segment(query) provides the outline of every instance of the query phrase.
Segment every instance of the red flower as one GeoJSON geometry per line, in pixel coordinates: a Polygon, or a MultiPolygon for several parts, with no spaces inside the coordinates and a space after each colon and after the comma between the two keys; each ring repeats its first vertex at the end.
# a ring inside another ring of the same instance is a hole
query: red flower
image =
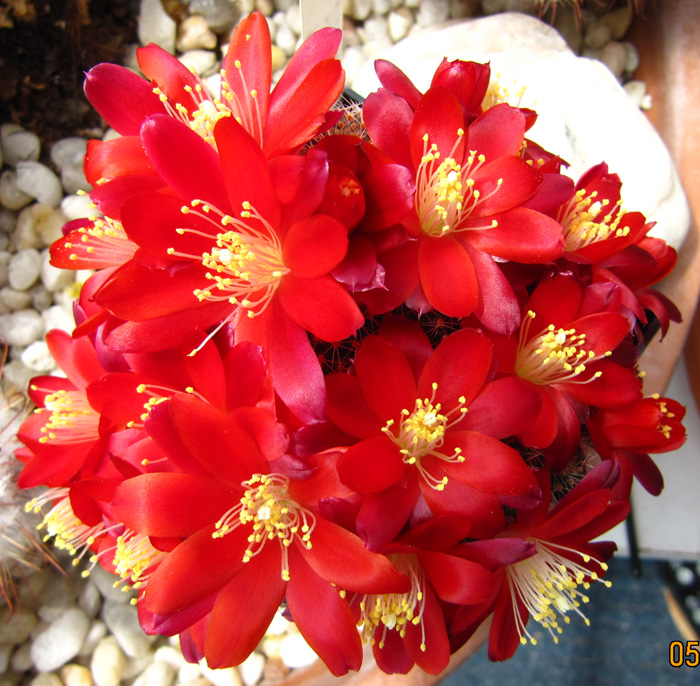
{"type": "MultiPolygon", "coordinates": [[[[519,436],[526,445],[545,449],[549,467],[555,471],[564,467],[580,443],[580,424],[587,419],[587,407],[616,407],[633,401],[641,396],[641,382],[632,371],[609,359],[628,334],[629,325],[625,317],[615,311],[604,311],[610,305],[608,301],[599,299],[596,289],[583,289],[574,278],[557,276],[539,282],[524,308],[525,314],[513,355],[502,355],[499,362],[501,372],[513,372],[522,380],[534,386],[541,393],[542,405],[538,418],[519,436]]],[[[512,338],[506,345],[515,345],[516,341],[512,338]]],[[[502,340],[500,350],[507,350],[502,340]]]]}
{"type": "Polygon", "coordinates": [[[152,628],[157,632],[180,633],[207,615],[205,638],[199,647],[212,667],[232,666],[244,660],[261,639],[282,599],[285,595],[291,612],[302,633],[336,675],[359,667],[362,654],[350,607],[333,586],[359,592],[405,592],[406,580],[384,557],[368,552],[358,537],[316,514],[320,484],[325,495],[332,495],[323,462],[317,465],[317,477],[296,482],[284,473],[271,471],[257,444],[237,422],[192,396],[178,395],[154,407],[145,423],[148,431],[182,472],[145,474],[125,481],[118,487],[114,502],[115,513],[131,530],[152,538],[181,539],[152,575],[141,601],[152,628]],[[208,574],[199,573],[204,560],[208,574]]]}
{"type": "Polygon", "coordinates": [[[628,498],[632,477],[636,476],[645,489],[653,495],[658,495],[663,488],[663,477],[649,454],[668,452],[678,449],[686,441],[686,434],[681,422],[685,414],[685,408],[676,401],[656,395],[623,407],[611,409],[600,409],[593,413],[587,424],[595,448],[603,458],[613,460],[621,466],[622,474],[620,481],[620,489],[628,498]]]}
{"type": "Polygon", "coordinates": [[[585,591],[591,583],[604,576],[607,566],[604,561],[610,557],[615,545],[591,541],[623,520],[629,512],[629,502],[615,498],[612,490],[619,474],[610,463],[602,463],[586,476],[576,487],[550,510],[549,505],[549,473],[545,470],[538,471],[538,480],[545,495],[540,506],[527,512],[518,512],[517,521],[506,527],[496,540],[462,544],[459,548],[464,557],[496,570],[500,582],[492,599],[484,604],[461,608],[455,616],[453,629],[463,642],[489,613],[493,611],[489,642],[489,659],[496,661],[511,658],[520,643],[537,643],[526,627],[530,617],[541,624],[557,643],[562,630],[559,621],[570,622],[568,613],[578,614],[589,624],[580,607],[588,601],[585,591]]]}
{"type": "MultiPolygon", "coordinates": [[[[402,336],[410,357],[382,336],[371,336],[362,342],[355,359],[356,375],[336,374],[328,376],[328,417],[345,432],[360,439],[345,452],[338,462],[338,472],[342,481],[356,491],[366,494],[357,522],[372,549],[379,549],[399,531],[410,515],[420,492],[435,515],[458,512],[472,517],[485,531],[497,526],[502,519],[501,502],[526,502],[540,495],[531,472],[518,453],[498,440],[462,426],[470,404],[484,386],[491,364],[491,345],[485,337],[473,330],[459,331],[449,336],[430,354],[430,344],[407,329],[402,336]]],[[[495,409],[497,392],[493,397],[495,409]]]]}
{"type": "Polygon", "coordinates": [[[492,257],[528,263],[549,261],[562,255],[563,243],[560,225],[546,215],[520,206],[535,194],[542,180],[541,174],[519,157],[524,140],[526,120],[522,112],[505,104],[495,105],[468,125],[458,98],[444,86],[433,86],[418,102],[414,112],[403,99],[384,91],[369,96],[364,107],[368,131],[374,144],[415,174],[414,211],[402,220],[412,238],[418,241],[417,250],[401,259],[397,269],[411,269],[407,261],[417,260],[421,291],[409,302],[420,311],[433,307],[446,315],[459,317],[487,312],[487,324],[501,331],[511,331],[518,323],[517,301],[511,287],[494,262],[492,257]]]}
{"type": "Polygon", "coordinates": [[[374,594],[356,595],[351,602],[357,615],[364,640],[370,642],[378,666],[386,673],[406,674],[414,665],[431,674],[439,674],[446,668],[450,655],[450,646],[444,617],[440,603],[465,604],[480,603],[491,596],[494,587],[492,573],[481,565],[451,554],[451,549],[469,535],[471,527],[469,520],[456,514],[431,519],[417,526],[386,548],[384,552],[399,570],[405,573],[411,582],[411,590],[403,594],[374,594]]]}

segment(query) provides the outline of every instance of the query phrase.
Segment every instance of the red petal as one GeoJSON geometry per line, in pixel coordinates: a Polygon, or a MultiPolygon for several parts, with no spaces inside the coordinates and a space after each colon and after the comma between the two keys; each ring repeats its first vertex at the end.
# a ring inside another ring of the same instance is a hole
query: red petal
{"type": "Polygon", "coordinates": [[[214,479],[192,474],[170,473],[152,473],[125,480],[117,489],[112,503],[118,520],[138,533],[150,536],[169,537],[186,537],[222,517],[236,500],[231,491],[214,479]]]}
{"type": "Polygon", "coordinates": [[[89,338],[78,338],[74,339],[68,334],[62,330],[54,329],[49,332],[46,337],[46,343],[53,358],[72,383],[79,389],[85,388],[87,384],[99,379],[105,372],[99,362],[93,345],[89,338]]]}
{"type": "Polygon", "coordinates": [[[402,461],[398,446],[388,438],[382,435],[363,440],[351,447],[338,461],[338,471],[341,481],[357,492],[371,493],[381,491],[396,484],[403,476],[405,467],[402,461]]]}
{"type": "Polygon", "coordinates": [[[151,114],[166,112],[157,95],[153,93],[151,84],[128,69],[117,65],[104,63],[94,67],[87,73],[84,87],[87,98],[109,125],[123,135],[138,135],[143,121],[151,114]]]}
{"type": "Polygon", "coordinates": [[[360,593],[375,594],[407,592],[411,586],[408,579],[396,569],[387,557],[368,550],[360,538],[332,522],[317,518],[311,533],[312,548],[308,549],[297,543],[297,548],[314,571],[323,578],[341,588],[360,593]]]}
{"type": "Polygon", "coordinates": [[[436,398],[442,405],[444,412],[448,412],[462,405],[466,407],[480,391],[490,370],[492,357],[492,344],[483,334],[471,329],[465,329],[455,332],[443,339],[425,365],[418,387],[418,396],[431,398],[433,384],[437,382],[436,398]]]}
{"type": "Polygon", "coordinates": [[[345,256],[348,247],[347,228],[331,217],[324,215],[315,215],[293,223],[286,235],[282,248],[283,262],[291,270],[295,277],[302,278],[313,278],[325,275],[340,263],[345,256]]]}
{"type": "Polygon", "coordinates": [[[418,555],[420,562],[439,598],[444,601],[459,604],[477,604],[487,600],[493,591],[494,583],[493,574],[480,564],[439,552],[427,551],[420,551],[418,555]]]}
{"type": "Polygon", "coordinates": [[[167,115],[155,115],[148,118],[141,130],[141,139],[148,155],[158,172],[178,196],[188,203],[195,199],[209,203],[225,213],[230,209],[220,163],[220,156],[205,140],[183,123],[167,115]]]}
{"type": "Polygon", "coordinates": [[[325,377],[328,396],[326,411],[329,419],[345,432],[358,438],[367,438],[378,435],[385,423],[369,408],[361,390],[357,377],[344,373],[336,373],[325,377]]]}
{"type": "Polygon", "coordinates": [[[418,170],[425,151],[436,145],[442,159],[453,158],[459,163],[463,159],[465,148],[465,135],[459,136],[458,131],[464,128],[464,117],[461,105],[453,93],[441,86],[436,86],[428,90],[422,98],[416,110],[412,124],[410,136],[411,154],[414,169],[418,170]],[[423,139],[427,134],[428,140],[423,139]]]}
{"type": "Polygon", "coordinates": [[[248,543],[249,527],[237,527],[221,538],[213,539],[212,534],[215,530],[212,525],[189,537],[168,554],[149,580],[148,593],[143,596],[146,610],[160,614],[169,614],[183,610],[218,591],[236,575],[243,565],[243,555],[248,543]]]}
{"type": "Polygon", "coordinates": [[[360,387],[370,409],[384,422],[391,420],[398,421],[404,409],[412,411],[417,397],[416,384],[412,369],[404,355],[396,347],[380,336],[371,336],[364,340],[357,353],[355,363],[360,387]]]}
{"type": "Polygon", "coordinates": [[[347,602],[338,594],[338,589],[315,573],[296,546],[292,546],[289,551],[290,565],[290,580],[287,586],[286,598],[293,618],[301,633],[315,652],[320,656],[333,675],[342,676],[350,670],[359,670],[362,660],[362,646],[352,613],[347,602]]]}
{"type": "Polygon", "coordinates": [[[426,238],[421,241],[418,256],[418,262],[421,284],[430,304],[446,315],[456,317],[465,317],[472,313],[478,304],[478,286],[475,271],[469,256],[459,243],[450,236],[438,238],[426,238]]]}
{"type": "Polygon", "coordinates": [[[271,541],[224,586],[218,594],[208,622],[204,648],[208,666],[213,669],[220,669],[240,664],[250,655],[262,639],[282,600],[287,584],[281,579],[280,550],[275,541],[271,541]]]}
{"type": "Polygon", "coordinates": [[[525,127],[525,118],[520,110],[505,103],[502,103],[489,108],[468,129],[468,150],[475,150],[486,157],[486,161],[490,162],[505,155],[518,156],[524,139],[525,127]]]}
{"type": "Polygon", "coordinates": [[[233,101],[239,104],[235,113],[242,118],[241,122],[251,136],[261,146],[269,108],[271,77],[271,43],[268,22],[262,14],[255,12],[242,20],[234,30],[224,62],[225,81],[234,96],[233,101]],[[251,94],[254,90],[255,96],[251,94]]]}
{"type": "Polygon", "coordinates": [[[331,277],[326,275],[315,278],[300,279],[290,274],[283,278],[277,293],[281,304],[288,316],[300,326],[322,340],[329,342],[339,341],[354,334],[364,322],[364,317],[352,298],[342,286],[331,277]]]}
{"type": "Polygon", "coordinates": [[[372,143],[390,158],[404,167],[413,170],[408,139],[414,112],[404,99],[384,89],[380,89],[369,95],[363,104],[363,117],[372,143]]]}

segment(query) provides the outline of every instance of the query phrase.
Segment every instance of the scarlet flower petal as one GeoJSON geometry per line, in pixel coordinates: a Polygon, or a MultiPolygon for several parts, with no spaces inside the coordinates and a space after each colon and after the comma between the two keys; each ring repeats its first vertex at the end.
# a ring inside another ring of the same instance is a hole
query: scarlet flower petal
{"type": "Polygon", "coordinates": [[[418,256],[418,262],[421,284],[430,304],[446,315],[456,317],[465,317],[472,313],[478,304],[478,285],[474,268],[468,254],[456,240],[449,236],[437,238],[427,237],[421,241],[418,256]]]}
{"type": "Polygon", "coordinates": [[[459,604],[477,604],[486,600],[492,593],[494,586],[493,574],[480,564],[443,553],[423,550],[418,553],[419,560],[432,586],[440,599],[449,602],[459,604]]]}
{"type": "Polygon", "coordinates": [[[362,660],[362,646],[353,615],[347,602],[340,595],[337,588],[317,574],[308,563],[308,557],[295,546],[291,546],[289,551],[290,569],[290,580],[287,586],[286,598],[295,623],[308,643],[335,676],[341,676],[351,670],[359,670],[362,660]]]}
{"type": "Polygon", "coordinates": [[[291,270],[295,277],[302,278],[315,278],[325,275],[340,263],[345,256],[348,246],[347,229],[337,220],[325,215],[314,215],[293,223],[285,237],[282,249],[283,263],[291,270]]]}
{"type": "Polygon", "coordinates": [[[525,129],[525,118],[520,110],[505,103],[501,103],[489,108],[468,128],[468,150],[475,150],[486,157],[486,161],[490,162],[503,156],[518,156],[524,139],[525,129]]]}
{"type": "Polygon", "coordinates": [[[358,438],[368,438],[377,434],[385,424],[375,413],[370,410],[364,397],[357,377],[344,373],[336,373],[325,377],[328,394],[328,400],[326,411],[329,419],[345,432],[358,438]]]}
{"type": "Polygon", "coordinates": [[[97,357],[94,346],[89,338],[73,338],[63,330],[53,329],[46,335],[46,342],[52,357],[71,382],[80,390],[90,383],[98,379],[105,373],[97,357]]]}
{"type": "Polygon", "coordinates": [[[270,98],[271,70],[271,42],[268,24],[264,16],[258,12],[253,12],[242,20],[233,32],[224,63],[225,80],[234,96],[234,101],[240,104],[240,108],[248,115],[243,121],[246,128],[253,139],[262,143],[264,130],[266,125],[270,98]]]}
{"type": "Polygon", "coordinates": [[[487,337],[472,329],[464,329],[453,333],[441,342],[428,360],[423,370],[418,387],[418,396],[423,397],[431,397],[432,385],[437,382],[436,398],[446,411],[461,405],[467,406],[480,391],[490,370],[492,357],[492,346],[487,337]],[[469,364],[464,364],[464,360],[469,360],[469,364]]]}
{"type": "Polygon", "coordinates": [[[368,550],[360,538],[332,522],[317,517],[311,536],[312,548],[308,549],[300,545],[299,549],[307,563],[323,578],[341,588],[360,593],[380,594],[385,593],[401,593],[409,590],[410,584],[407,578],[396,569],[387,557],[368,550]]]}
{"type": "Polygon", "coordinates": [[[408,140],[408,136],[413,118],[413,111],[405,100],[385,89],[380,89],[368,96],[363,104],[363,115],[367,130],[373,144],[401,166],[409,169],[413,168],[408,140]]]}
{"type": "Polygon", "coordinates": [[[212,525],[201,530],[178,545],[160,564],[149,580],[148,593],[142,598],[147,610],[160,614],[169,614],[183,610],[218,591],[233,578],[243,566],[243,554],[248,544],[249,528],[238,526],[221,538],[213,539],[212,534],[215,530],[212,525]],[[193,583],[193,578],[196,574],[197,583],[193,583]]]}
{"type": "Polygon", "coordinates": [[[219,592],[208,621],[204,649],[208,667],[214,669],[221,669],[240,664],[252,653],[264,636],[284,595],[286,584],[281,577],[281,556],[279,546],[274,542],[269,542],[251,561],[243,565],[241,569],[219,592]]]}
{"type": "Polygon", "coordinates": [[[193,200],[200,200],[211,204],[223,212],[228,212],[229,208],[224,179],[222,173],[219,154],[202,138],[194,131],[180,121],[166,115],[154,115],[146,120],[141,129],[141,139],[148,155],[160,175],[180,198],[189,203],[193,200]]]}
{"type": "Polygon", "coordinates": [[[277,294],[282,307],[290,318],[300,326],[322,340],[330,342],[339,341],[352,335],[364,322],[364,318],[352,298],[342,286],[328,275],[302,279],[288,273],[283,279],[278,289],[277,294]]]}
{"type": "Polygon", "coordinates": [[[109,125],[122,135],[138,135],[144,119],[150,115],[165,112],[164,108],[157,95],[153,93],[151,85],[132,71],[121,66],[106,63],[95,66],[87,73],[84,88],[87,98],[109,125]]]}
{"type": "Polygon", "coordinates": [[[235,500],[232,491],[213,478],[183,473],[149,473],[125,480],[118,486],[112,503],[118,520],[134,531],[148,536],[169,537],[186,537],[213,522],[223,515],[235,500]]]}
{"type": "Polygon", "coordinates": [[[404,473],[404,467],[398,447],[387,437],[382,435],[363,440],[348,449],[338,462],[338,470],[341,481],[357,492],[371,493],[381,491],[397,483],[404,473]]]}

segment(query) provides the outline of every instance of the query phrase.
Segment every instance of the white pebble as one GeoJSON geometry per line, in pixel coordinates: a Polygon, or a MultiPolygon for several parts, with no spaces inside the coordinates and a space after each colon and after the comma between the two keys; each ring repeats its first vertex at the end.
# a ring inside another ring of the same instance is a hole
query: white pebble
{"type": "Polygon", "coordinates": [[[79,606],[86,614],[89,618],[94,619],[98,614],[102,604],[102,598],[95,584],[88,580],[81,593],[78,600],[79,606]]]}
{"type": "Polygon", "coordinates": [[[193,69],[196,74],[200,75],[204,74],[212,69],[216,63],[216,54],[211,50],[194,49],[186,52],[179,56],[179,61],[187,67],[193,69]]]}
{"type": "Polygon", "coordinates": [[[67,220],[66,216],[60,208],[54,207],[39,203],[37,203],[29,207],[27,213],[33,222],[35,230],[44,245],[40,247],[49,246],[63,235],[62,229],[67,220]]]}
{"type": "Polygon", "coordinates": [[[38,250],[31,248],[14,254],[10,260],[8,271],[8,278],[10,286],[14,289],[21,291],[27,290],[36,283],[41,273],[42,261],[42,257],[38,250]]]}
{"type": "Polygon", "coordinates": [[[6,250],[0,250],[0,287],[6,286],[8,282],[9,262],[13,254],[6,250]]]}
{"type": "Polygon", "coordinates": [[[281,639],[279,655],[287,666],[293,669],[310,665],[318,659],[317,656],[302,636],[301,634],[293,633],[285,636],[281,639]]]}
{"type": "Polygon", "coordinates": [[[388,22],[386,18],[381,16],[368,18],[362,28],[358,28],[358,33],[361,38],[363,43],[370,43],[380,41],[384,41],[386,42],[389,37],[388,22]]]}
{"type": "Polygon", "coordinates": [[[627,51],[623,45],[616,41],[611,41],[602,49],[600,59],[610,70],[616,78],[621,79],[624,71],[627,59],[627,51]]]}
{"type": "Polygon", "coordinates": [[[612,36],[610,28],[599,20],[590,24],[586,29],[583,37],[585,45],[593,49],[601,49],[611,40],[612,36]]]}
{"type": "Polygon", "coordinates": [[[29,682],[29,686],[63,686],[63,685],[60,679],[56,674],[48,673],[41,673],[36,676],[29,682]]]}
{"type": "Polygon", "coordinates": [[[49,292],[55,292],[60,291],[69,286],[74,281],[74,276],[72,271],[55,267],[50,262],[50,252],[47,250],[42,253],[43,261],[40,274],[41,282],[49,292]]]}
{"type": "Polygon", "coordinates": [[[61,172],[61,183],[65,193],[76,193],[79,191],[89,192],[92,188],[85,175],[82,164],[74,164],[76,165],[66,166],[61,172]]]}
{"type": "Polygon", "coordinates": [[[277,46],[282,49],[287,56],[292,56],[295,51],[298,38],[286,22],[279,26],[277,32],[277,46]]]}
{"type": "Polygon", "coordinates": [[[193,15],[185,18],[180,24],[178,31],[177,50],[182,53],[192,50],[198,49],[213,50],[217,47],[218,41],[217,37],[209,28],[203,16],[199,15],[193,15]]]}
{"type": "MultiPolygon", "coordinates": [[[[41,312],[40,316],[42,323],[42,329],[44,334],[53,329],[60,329],[70,333],[75,329],[75,324],[72,311],[60,305],[55,305],[41,312]]],[[[91,576],[95,573],[93,569],[91,576]]]]}
{"type": "Polygon", "coordinates": [[[156,649],[153,658],[155,662],[165,662],[169,664],[177,670],[179,670],[183,665],[187,664],[182,654],[182,652],[173,646],[167,645],[163,645],[156,649]]]}
{"type": "Polygon", "coordinates": [[[80,195],[74,194],[72,195],[66,195],[61,202],[60,207],[66,217],[67,221],[84,218],[100,216],[99,212],[94,206],[91,199],[88,195],[80,195]]]}
{"type": "Polygon", "coordinates": [[[125,654],[129,657],[143,657],[149,653],[151,644],[155,638],[144,633],[139,623],[136,607],[128,603],[111,603],[104,605],[102,617],[111,632],[115,637],[125,654]]]}
{"type": "Polygon", "coordinates": [[[287,23],[292,31],[298,36],[300,36],[302,32],[301,14],[300,3],[295,3],[285,12],[287,23]]]}
{"type": "Polygon", "coordinates": [[[5,164],[9,166],[14,167],[19,161],[33,160],[35,161],[39,159],[41,146],[39,137],[35,134],[26,130],[21,126],[14,124],[4,124],[0,129],[0,145],[5,164]]]}
{"type": "Polygon", "coordinates": [[[0,303],[5,307],[7,311],[12,312],[28,308],[31,306],[31,301],[32,301],[30,293],[26,291],[19,291],[7,286],[0,289],[0,303]]]}
{"type": "Polygon", "coordinates": [[[407,8],[403,7],[389,13],[388,18],[388,30],[391,41],[396,42],[407,36],[414,22],[412,12],[407,8]]]}
{"type": "MultiPolygon", "coordinates": [[[[2,381],[3,387],[6,391],[10,388],[16,391],[26,392],[27,387],[30,379],[37,375],[33,371],[28,369],[19,359],[12,359],[3,366],[2,381]]],[[[2,317],[0,314],[0,332],[2,329],[2,317]]]]}
{"type": "Polygon", "coordinates": [[[261,653],[253,652],[244,662],[239,665],[238,670],[245,686],[255,686],[262,679],[265,663],[265,658],[261,653]]]}
{"type": "Polygon", "coordinates": [[[46,630],[36,636],[32,642],[31,653],[33,663],[37,670],[43,672],[50,672],[65,664],[78,654],[89,629],[89,620],[83,611],[78,608],[71,608],[64,612],[60,617],[50,624],[46,630]]]}
{"type": "Polygon", "coordinates": [[[448,19],[450,7],[449,0],[424,0],[420,5],[416,18],[416,23],[422,27],[428,27],[438,23],[442,23],[448,19]]]}
{"type": "Polygon", "coordinates": [[[32,200],[33,196],[21,191],[17,183],[17,173],[12,169],[6,169],[0,176],[0,203],[6,208],[12,210],[18,210],[30,203],[32,200]]]}
{"type": "Polygon", "coordinates": [[[644,99],[647,93],[647,87],[645,82],[638,80],[631,80],[624,84],[624,90],[636,106],[641,108],[644,99]]]}
{"type": "Polygon", "coordinates": [[[242,686],[242,680],[236,668],[216,669],[209,668],[206,663],[206,659],[204,659],[200,662],[201,674],[215,686],[242,686]]]}
{"type": "Polygon", "coordinates": [[[17,185],[19,189],[35,198],[40,202],[51,207],[58,207],[64,195],[59,177],[45,165],[36,161],[17,162],[17,185]]]}
{"type": "Polygon", "coordinates": [[[31,647],[31,643],[24,643],[16,649],[11,658],[10,664],[13,671],[18,672],[24,672],[29,670],[32,668],[32,664],[30,652],[31,647]]]}
{"type": "Polygon", "coordinates": [[[215,32],[222,32],[233,25],[239,17],[240,10],[237,6],[238,3],[234,3],[229,0],[190,0],[188,10],[190,14],[201,14],[205,19],[209,28],[215,32]]]}
{"type": "Polygon", "coordinates": [[[87,140],[79,137],[69,137],[58,140],[52,147],[50,155],[52,161],[60,170],[77,165],[82,165],[84,156],[85,156],[87,147],[87,140]]]}
{"type": "Polygon", "coordinates": [[[371,12],[372,8],[372,0],[353,0],[353,4],[352,15],[354,19],[358,21],[362,21],[366,20],[369,16],[371,12]]]}
{"type": "Polygon", "coordinates": [[[45,341],[36,341],[28,346],[22,353],[20,357],[21,361],[30,369],[38,373],[46,373],[52,371],[56,366],[47,344],[45,341]]]}
{"type": "Polygon", "coordinates": [[[640,64],[639,52],[634,44],[627,42],[623,42],[626,52],[626,59],[624,71],[628,74],[634,73],[640,64]]]}
{"type": "Polygon", "coordinates": [[[93,680],[89,669],[83,665],[77,664],[68,664],[61,668],[59,674],[64,686],[93,686],[93,680]]]}
{"type": "Polygon", "coordinates": [[[133,681],[133,686],[172,686],[176,675],[176,670],[172,665],[166,662],[161,662],[153,662],[147,666],[139,676],[133,681]]]}
{"type": "Polygon", "coordinates": [[[201,677],[202,671],[199,664],[185,662],[179,669],[177,679],[178,683],[182,684],[193,681],[201,677]]]}
{"type": "Polygon", "coordinates": [[[79,653],[79,657],[86,657],[92,655],[98,645],[107,634],[107,627],[101,620],[95,619],[91,622],[87,635],[79,653]]]}
{"type": "Polygon", "coordinates": [[[13,648],[14,647],[8,644],[0,644],[0,674],[3,674],[7,673],[10,660],[10,656],[13,648]]]}
{"type": "Polygon", "coordinates": [[[38,283],[27,292],[30,294],[33,308],[40,312],[47,309],[53,305],[53,294],[48,291],[43,284],[38,283]]]}
{"type": "Polygon", "coordinates": [[[144,46],[150,43],[155,43],[171,54],[175,53],[177,23],[168,15],[163,6],[161,0],[141,0],[137,31],[140,44],[144,46]]]}
{"type": "Polygon", "coordinates": [[[109,601],[113,603],[128,603],[132,595],[121,591],[120,588],[115,588],[114,583],[119,580],[119,577],[107,571],[98,565],[91,570],[89,578],[98,588],[105,601],[109,601]]]}
{"type": "Polygon", "coordinates": [[[5,315],[0,316],[0,330],[6,341],[9,345],[20,346],[27,346],[39,339],[43,336],[44,330],[42,319],[40,314],[34,310],[30,309],[24,309],[5,315]]]}
{"type": "Polygon", "coordinates": [[[12,233],[15,229],[17,221],[17,217],[16,213],[4,207],[0,207],[0,232],[7,234],[12,233]]]}
{"type": "Polygon", "coordinates": [[[122,678],[127,660],[116,640],[113,636],[107,636],[98,644],[92,656],[90,668],[96,686],[118,686],[122,678]]]}
{"type": "Polygon", "coordinates": [[[391,0],[372,0],[372,8],[375,15],[386,15],[392,8],[392,4],[391,0]]]}
{"type": "Polygon", "coordinates": [[[122,677],[122,681],[132,680],[142,673],[153,661],[153,656],[150,652],[142,656],[131,658],[127,658],[127,662],[122,677]]]}

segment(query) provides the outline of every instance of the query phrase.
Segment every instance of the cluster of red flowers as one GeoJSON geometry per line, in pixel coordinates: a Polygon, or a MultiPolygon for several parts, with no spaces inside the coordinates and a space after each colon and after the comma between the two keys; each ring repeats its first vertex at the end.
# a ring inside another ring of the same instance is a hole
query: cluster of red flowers
{"type": "Polygon", "coordinates": [[[677,308],[649,287],[672,270],[676,252],[649,233],[644,215],[621,209],[619,178],[600,163],[576,183],[562,173],[563,161],[526,138],[536,112],[499,101],[487,64],[443,61],[425,94],[389,62],[376,64],[383,87],[358,106],[335,107],[344,85],[337,30],[322,29],[303,44],[271,93],[270,37],[264,18],[254,13],[238,26],[225,59],[220,97],[211,97],[196,76],[155,45],[137,52],[144,79],[121,67],[102,63],[87,74],[87,97],[121,138],[89,143],[85,167],[100,218],[71,222],[52,250],[53,265],[95,270],[75,305],[76,333],[51,332],[47,343],[67,378],[35,377],[29,392],[38,409],[20,430],[21,487],[51,487],[32,507],[44,509],[46,533],[76,556],[119,574],[125,587],[137,589],[140,622],[147,633],[179,634],[185,656],[217,668],[238,664],[256,648],[280,604],[334,675],[360,668],[364,642],[371,642],[378,665],[387,673],[405,673],[415,665],[437,675],[483,620],[493,614],[488,654],[496,661],[511,657],[520,643],[535,642],[530,621],[539,622],[556,640],[568,612],[580,615],[589,582],[603,578],[614,545],[593,541],[627,516],[633,476],[652,493],[661,492],[662,478],[649,454],[673,450],[684,442],[683,408],[671,399],[643,396],[636,351],[650,311],[666,330],[677,308]]]}

